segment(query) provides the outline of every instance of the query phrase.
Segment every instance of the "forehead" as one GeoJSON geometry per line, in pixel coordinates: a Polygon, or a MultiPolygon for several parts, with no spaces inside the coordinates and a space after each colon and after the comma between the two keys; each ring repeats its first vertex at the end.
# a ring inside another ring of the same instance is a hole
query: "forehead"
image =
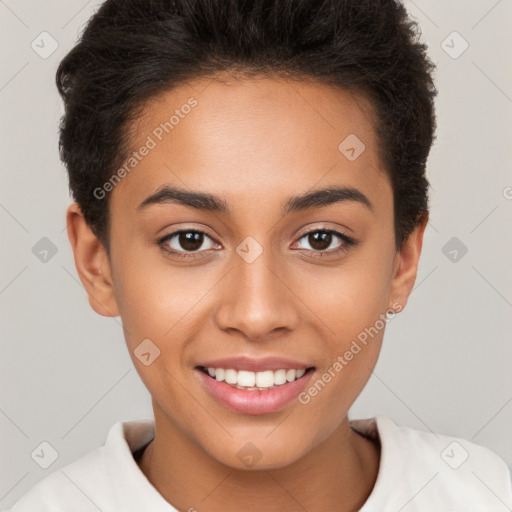
{"type": "Polygon", "coordinates": [[[318,185],[341,184],[371,190],[388,182],[377,155],[377,144],[371,105],[364,96],[321,83],[292,81],[281,78],[212,79],[203,77],[162,93],[145,104],[140,116],[130,127],[131,149],[139,154],[136,164],[113,192],[113,201],[128,200],[136,206],[163,184],[173,184],[182,188],[207,191],[234,200],[251,197],[259,201],[268,201],[288,189],[290,195],[302,193],[318,185]],[[145,146],[152,148],[147,151],[139,151],[145,146]]]}

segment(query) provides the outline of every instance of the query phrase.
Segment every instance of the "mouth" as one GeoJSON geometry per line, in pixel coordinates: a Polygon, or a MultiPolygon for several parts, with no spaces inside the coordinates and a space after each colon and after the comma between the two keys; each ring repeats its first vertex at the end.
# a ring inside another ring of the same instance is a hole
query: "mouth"
{"type": "Polygon", "coordinates": [[[252,415],[266,414],[282,410],[295,399],[304,389],[315,371],[315,367],[305,367],[297,363],[295,368],[284,368],[262,369],[258,371],[222,366],[195,366],[196,373],[206,391],[217,403],[235,412],[252,415]]]}
{"type": "Polygon", "coordinates": [[[224,382],[229,385],[238,389],[248,391],[263,391],[273,389],[295,381],[301,378],[308,372],[314,370],[314,367],[291,369],[265,370],[256,372],[245,370],[237,370],[232,368],[208,367],[199,366],[198,369],[211,378],[219,382],[224,382]]]}

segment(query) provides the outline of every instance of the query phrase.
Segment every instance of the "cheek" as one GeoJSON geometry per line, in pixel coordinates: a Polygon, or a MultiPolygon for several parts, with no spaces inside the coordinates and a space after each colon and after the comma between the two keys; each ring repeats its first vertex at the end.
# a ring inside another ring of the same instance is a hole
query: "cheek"
{"type": "Polygon", "coordinates": [[[373,325],[388,308],[389,296],[391,285],[392,266],[393,262],[392,251],[383,252],[376,254],[368,248],[357,253],[352,256],[339,266],[328,269],[323,269],[306,276],[302,276],[302,288],[312,311],[329,326],[331,336],[338,340],[334,345],[337,350],[342,349],[344,344],[356,337],[361,331],[373,325]]]}
{"type": "Polygon", "coordinates": [[[387,309],[390,281],[388,277],[389,272],[381,259],[367,262],[352,269],[345,268],[337,273],[336,277],[326,282],[322,293],[313,294],[312,302],[318,315],[330,328],[325,330],[324,357],[321,365],[317,369],[317,374],[303,394],[299,401],[307,408],[311,418],[321,419],[322,424],[318,433],[327,435],[339,423],[359,395],[369,379],[378,359],[387,322],[385,314],[387,309]]]}
{"type": "Polygon", "coordinates": [[[324,277],[317,272],[315,280],[304,280],[304,289],[308,288],[311,292],[309,296],[315,312],[330,328],[325,331],[326,339],[325,346],[326,356],[316,378],[306,392],[304,399],[311,413],[319,417],[330,418],[331,426],[342,419],[343,415],[364,388],[377,362],[387,321],[385,314],[388,307],[394,252],[393,244],[382,240],[367,244],[345,261],[343,265],[330,269],[329,274],[324,277]]]}
{"type": "Polygon", "coordinates": [[[181,330],[200,308],[196,307],[214,283],[199,267],[178,268],[167,265],[161,259],[158,263],[147,258],[127,258],[120,262],[115,279],[116,283],[116,296],[123,323],[127,328],[131,343],[136,342],[136,338],[144,337],[169,340],[173,337],[173,332],[181,330]]]}
{"type": "MultiPolygon", "coordinates": [[[[178,272],[169,268],[141,258],[133,257],[119,260],[115,277],[116,285],[116,294],[124,331],[125,341],[135,368],[143,382],[157,403],[165,403],[182,411],[180,404],[186,403],[183,389],[180,385],[188,343],[197,327],[197,306],[205,292],[198,286],[190,284],[194,281],[183,272],[178,272]]],[[[186,411],[179,414],[185,417],[186,411]]]]}

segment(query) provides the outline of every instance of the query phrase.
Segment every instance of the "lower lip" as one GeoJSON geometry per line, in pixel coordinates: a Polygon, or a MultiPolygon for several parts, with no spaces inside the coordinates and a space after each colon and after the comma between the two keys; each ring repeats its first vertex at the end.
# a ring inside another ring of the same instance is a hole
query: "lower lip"
{"type": "Polygon", "coordinates": [[[236,412],[255,415],[276,412],[283,408],[295,398],[303,391],[311,377],[313,370],[309,370],[301,377],[292,382],[277,386],[272,389],[266,390],[254,390],[250,391],[242,390],[208,376],[202,370],[195,368],[203,384],[211,395],[230,409],[236,412]]]}

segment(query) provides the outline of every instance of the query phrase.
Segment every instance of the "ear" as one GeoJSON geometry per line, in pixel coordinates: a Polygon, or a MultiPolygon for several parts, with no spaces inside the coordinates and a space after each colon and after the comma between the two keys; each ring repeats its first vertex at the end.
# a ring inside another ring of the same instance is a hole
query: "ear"
{"type": "Polygon", "coordinates": [[[404,242],[401,249],[396,253],[395,258],[393,276],[390,295],[389,309],[398,313],[406,306],[409,296],[412,291],[416,279],[424,232],[428,221],[429,216],[427,212],[423,219],[410,234],[404,242]]]}
{"type": "Polygon", "coordinates": [[[88,295],[89,304],[96,313],[108,317],[119,316],[119,311],[115,296],[110,264],[107,253],[103,245],[89,227],[78,204],[74,202],[68,207],[66,215],[67,231],[74,255],[75,265],[80,279],[88,295]]]}

